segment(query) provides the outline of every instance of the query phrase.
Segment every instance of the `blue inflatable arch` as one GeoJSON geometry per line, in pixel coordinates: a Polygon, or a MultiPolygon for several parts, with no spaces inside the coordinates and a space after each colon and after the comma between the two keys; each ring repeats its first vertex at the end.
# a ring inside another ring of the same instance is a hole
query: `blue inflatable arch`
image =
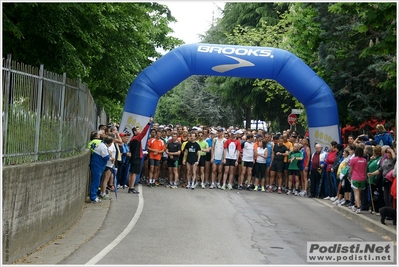
{"type": "Polygon", "coordinates": [[[329,143],[334,140],[340,143],[339,124],[337,105],[331,90],[325,82],[318,76],[300,59],[291,53],[281,49],[266,47],[258,47],[208,44],[187,44],[179,47],[169,52],[139,74],[130,87],[124,106],[120,130],[129,131],[135,125],[144,125],[148,120],[149,116],[154,114],[160,97],[191,75],[227,76],[234,77],[269,79],[275,80],[285,88],[305,106],[308,123],[310,140],[312,144],[318,142],[329,148],[329,143]]]}

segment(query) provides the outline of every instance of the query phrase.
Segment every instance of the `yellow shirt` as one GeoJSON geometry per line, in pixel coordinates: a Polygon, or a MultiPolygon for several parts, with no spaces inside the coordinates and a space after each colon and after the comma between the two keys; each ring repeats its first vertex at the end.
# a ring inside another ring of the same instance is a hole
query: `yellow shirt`
{"type": "MultiPolygon", "coordinates": [[[[284,145],[291,151],[293,151],[293,146],[291,142],[289,141],[286,142],[282,144],[284,145]]],[[[288,162],[288,156],[284,156],[284,162],[288,162]]]]}

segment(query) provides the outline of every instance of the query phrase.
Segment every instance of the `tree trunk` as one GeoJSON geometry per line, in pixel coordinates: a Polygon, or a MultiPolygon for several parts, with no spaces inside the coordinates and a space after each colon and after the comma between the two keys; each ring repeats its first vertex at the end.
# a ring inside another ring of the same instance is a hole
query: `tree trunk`
{"type": "Polygon", "coordinates": [[[251,109],[249,107],[245,107],[245,116],[246,122],[245,129],[250,129],[251,127],[251,109]]]}

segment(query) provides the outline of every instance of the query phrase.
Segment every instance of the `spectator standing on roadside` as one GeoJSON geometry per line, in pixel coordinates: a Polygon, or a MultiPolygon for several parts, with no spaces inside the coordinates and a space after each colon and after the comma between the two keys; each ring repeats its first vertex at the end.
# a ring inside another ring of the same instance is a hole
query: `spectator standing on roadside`
{"type": "Polygon", "coordinates": [[[343,153],[343,149],[345,147],[341,144],[337,144],[336,147],[337,152],[336,155],[334,162],[331,168],[331,173],[335,190],[336,195],[329,199],[334,202],[338,199],[339,193],[339,188],[340,190],[339,183],[340,179],[337,174],[337,171],[341,162],[342,162],[344,158],[343,153]]]}
{"type": "Polygon", "coordinates": [[[102,180],[100,186],[101,187],[100,198],[102,200],[106,200],[111,198],[106,194],[106,190],[108,189],[112,191],[114,191],[113,170],[115,166],[116,158],[116,147],[114,142],[115,140],[115,134],[111,132],[108,135],[114,140],[112,144],[108,149],[110,153],[110,158],[107,162],[106,167],[103,173],[102,180]]]}
{"type": "Polygon", "coordinates": [[[393,139],[390,133],[387,132],[382,124],[377,124],[376,128],[378,132],[375,134],[374,139],[375,143],[380,146],[387,145],[391,147],[392,147],[393,143],[393,139]]]}
{"type": "MultiPolygon", "coordinates": [[[[374,212],[378,212],[380,207],[383,207],[379,204],[383,202],[379,199],[378,195],[383,195],[381,184],[379,180],[377,178],[379,174],[375,175],[377,176],[368,176],[368,183],[371,188],[370,191],[373,194],[369,197],[373,199],[374,208],[374,212]],[[377,200],[379,201],[374,201],[377,200]]],[[[377,146],[373,147],[373,152],[369,162],[368,161],[368,166],[367,173],[372,173],[379,169],[379,163],[382,158],[382,151],[381,146],[377,145],[377,146]]]]}
{"type": "Polygon", "coordinates": [[[113,143],[113,138],[109,136],[105,137],[103,142],[102,142],[95,148],[90,160],[91,177],[90,194],[90,201],[93,203],[97,203],[101,202],[97,195],[102,175],[106,167],[107,161],[111,158],[111,154],[108,149],[113,143]]]}
{"type": "Polygon", "coordinates": [[[94,150],[102,141],[100,137],[100,131],[92,131],[90,137],[90,142],[88,144],[87,148],[91,150],[91,154],[93,154],[94,150]]]}
{"type": "Polygon", "coordinates": [[[327,155],[325,159],[326,167],[326,183],[327,187],[325,187],[327,192],[325,192],[326,196],[324,199],[329,200],[336,201],[335,197],[337,193],[335,188],[334,181],[335,178],[332,171],[332,167],[336,158],[338,150],[337,147],[337,142],[333,140],[330,144],[330,150],[327,155]]]}
{"type": "Polygon", "coordinates": [[[309,197],[312,198],[317,196],[322,192],[317,192],[317,188],[322,179],[322,169],[323,169],[325,165],[324,161],[326,156],[326,152],[322,151],[322,147],[319,143],[314,146],[316,151],[312,154],[310,162],[310,182],[311,184],[310,189],[310,193],[309,197]]]}
{"type": "Polygon", "coordinates": [[[368,177],[377,175],[380,173],[382,176],[382,181],[383,191],[385,206],[388,207],[392,207],[392,197],[390,193],[391,189],[392,183],[393,182],[386,178],[389,171],[393,170],[396,162],[396,155],[394,150],[390,148],[385,149],[386,158],[381,164],[381,165],[378,170],[375,171],[371,173],[367,173],[368,177]]]}
{"type": "Polygon", "coordinates": [[[119,148],[121,155],[121,162],[118,169],[117,174],[117,179],[121,189],[123,189],[128,187],[128,179],[130,168],[130,158],[131,154],[129,148],[128,142],[130,137],[130,135],[126,133],[120,133],[120,137],[122,138],[123,144],[119,146],[119,148]]]}
{"type": "Polygon", "coordinates": [[[361,192],[366,186],[367,161],[364,157],[364,151],[362,147],[357,147],[355,151],[355,157],[351,159],[349,165],[350,167],[348,176],[351,180],[351,186],[354,192],[355,204],[351,209],[358,214],[361,212],[361,192]]]}
{"type": "Polygon", "coordinates": [[[346,159],[348,158],[349,154],[349,148],[345,148],[347,149],[343,149],[342,158],[342,159],[337,168],[334,168],[334,173],[336,169],[336,172],[337,176],[340,181],[338,186],[338,190],[336,198],[337,198],[333,203],[333,204],[341,206],[345,204],[351,203],[350,202],[350,197],[349,195],[351,191],[348,178],[347,177],[346,173],[348,173],[345,169],[346,169],[348,165],[346,164],[349,164],[346,159]]]}

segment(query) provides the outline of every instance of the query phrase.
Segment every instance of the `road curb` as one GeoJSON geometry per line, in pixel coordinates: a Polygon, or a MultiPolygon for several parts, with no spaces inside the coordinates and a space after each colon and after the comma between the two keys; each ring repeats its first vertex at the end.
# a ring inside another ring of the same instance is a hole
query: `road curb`
{"type": "MultiPolygon", "coordinates": [[[[387,226],[380,223],[380,218],[378,215],[378,220],[373,220],[362,214],[368,212],[363,210],[361,214],[357,214],[350,209],[345,206],[340,206],[332,204],[325,200],[314,198],[314,200],[341,213],[350,218],[354,221],[363,226],[370,229],[383,236],[388,237],[392,241],[397,241],[397,231],[387,226]]],[[[387,222],[390,223],[392,222],[387,222]]]]}

